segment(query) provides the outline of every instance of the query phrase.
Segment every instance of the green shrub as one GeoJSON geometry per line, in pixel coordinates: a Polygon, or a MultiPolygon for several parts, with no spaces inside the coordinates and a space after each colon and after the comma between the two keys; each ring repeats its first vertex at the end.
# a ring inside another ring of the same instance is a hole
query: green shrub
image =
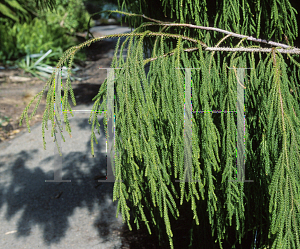
{"type": "Polygon", "coordinates": [[[13,22],[4,18],[0,18],[0,37],[2,37],[0,40],[0,48],[1,46],[0,55],[0,60],[5,64],[4,60],[9,60],[12,58],[16,58],[18,54],[17,50],[15,48],[15,37],[11,35],[13,32],[11,28],[11,25],[13,25],[13,22]]]}
{"type": "MultiPolygon", "coordinates": [[[[13,20],[7,16],[0,15],[0,43],[1,48],[0,53],[0,62],[5,65],[12,64],[19,64],[20,60],[20,57],[27,56],[34,54],[45,53],[50,49],[55,52],[53,56],[44,59],[50,65],[52,65],[63,55],[63,51],[67,50],[70,47],[76,45],[76,39],[67,35],[67,33],[72,34],[75,32],[81,32],[85,30],[90,16],[87,11],[86,11],[82,0],[73,0],[69,1],[65,0],[58,0],[56,10],[52,12],[50,11],[34,10],[38,16],[33,19],[27,19],[26,23],[19,21],[13,20]]],[[[85,56],[83,52],[75,56],[75,61],[81,60],[85,60],[85,56]]],[[[21,5],[28,8],[27,4],[33,4],[29,1],[26,5],[21,5]]],[[[93,20],[90,26],[94,25],[93,20]]]]}
{"type": "MultiPolygon", "coordinates": [[[[90,16],[86,10],[82,0],[57,0],[57,8],[56,12],[45,12],[47,13],[40,12],[40,16],[46,19],[48,25],[55,25],[59,24],[60,26],[65,28],[68,32],[72,34],[76,32],[81,32],[86,31],[87,26],[90,16]]],[[[94,26],[94,21],[91,21],[91,27],[94,26]]]]}
{"type": "MultiPolygon", "coordinates": [[[[6,23],[4,19],[0,19],[0,36],[6,39],[1,39],[0,44],[1,48],[0,55],[0,59],[5,65],[7,60],[16,60],[23,56],[28,55],[46,52],[50,49],[57,52],[55,56],[51,57],[51,61],[46,61],[51,65],[56,61],[63,55],[63,51],[68,49],[71,45],[72,46],[76,45],[74,38],[70,37],[65,34],[65,30],[58,25],[47,25],[47,22],[38,18],[35,18],[31,21],[33,22],[21,24],[16,22],[11,29],[9,27],[12,23],[7,21],[6,23]]],[[[84,59],[83,53],[76,57],[78,59],[84,59]]]]}
{"type": "Polygon", "coordinates": [[[24,3],[25,2],[19,1],[19,2],[15,0],[13,1],[5,0],[4,3],[0,3],[0,17],[5,17],[6,19],[13,20],[17,22],[23,20],[27,20],[27,22],[29,17],[30,19],[30,12],[25,8],[24,3]]]}

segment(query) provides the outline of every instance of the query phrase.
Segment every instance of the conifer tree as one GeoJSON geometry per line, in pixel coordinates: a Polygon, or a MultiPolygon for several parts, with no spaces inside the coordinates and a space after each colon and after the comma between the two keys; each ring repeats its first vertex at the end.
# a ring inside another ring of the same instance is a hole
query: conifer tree
{"type": "MultiPolygon", "coordinates": [[[[75,53],[83,47],[107,38],[119,37],[111,67],[121,69],[115,71],[115,88],[118,101],[115,102],[116,128],[115,133],[116,153],[113,198],[118,201],[118,210],[131,229],[129,209],[133,210],[133,219],[138,228],[142,221],[150,232],[168,239],[170,248],[174,248],[172,227],[181,216],[190,217],[184,222],[190,222],[190,244],[192,248],[260,248],[300,248],[299,232],[300,222],[300,161],[299,146],[300,136],[298,83],[299,75],[299,50],[293,46],[298,33],[296,17],[297,12],[289,0],[275,1],[255,1],[239,0],[214,2],[173,0],[138,1],[120,0],[119,5],[125,11],[111,11],[115,13],[125,14],[127,20],[135,29],[132,33],[112,35],[92,39],[67,51],[58,63],[57,68],[66,64],[71,67],[75,53]],[[186,72],[177,68],[192,68],[192,108],[203,112],[192,114],[192,153],[191,182],[175,182],[185,178],[187,173],[184,163],[184,147],[187,139],[184,135],[185,120],[184,115],[186,72]],[[237,81],[243,87],[245,96],[245,173],[241,180],[250,179],[255,182],[234,181],[237,176],[237,118],[235,112],[237,108],[237,81]],[[239,68],[253,68],[245,71],[245,82],[240,82],[239,68]],[[126,43],[129,47],[126,61],[121,55],[126,43]],[[151,50],[151,55],[144,59],[146,48],[151,50]],[[250,236],[250,244],[245,244],[245,236],[250,236]],[[145,66],[150,64],[150,69],[146,77],[145,66]],[[120,37],[127,37],[124,43],[120,45],[120,37]],[[224,110],[215,114],[210,110],[224,110]],[[127,12],[129,6],[132,13],[127,12]],[[189,209],[181,209],[182,205],[189,209]]],[[[43,134],[48,119],[52,120],[52,135],[54,131],[54,73],[46,85],[49,89],[43,123],[43,134]]],[[[106,110],[107,102],[105,98],[108,84],[106,78],[95,97],[94,110],[106,110]],[[100,105],[100,98],[105,99],[100,105]]],[[[69,78],[64,88],[63,109],[71,109],[67,100],[69,91],[74,105],[76,104],[69,78]]],[[[100,127],[96,113],[90,113],[93,118],[91,144],[93,154],[94,126],[100,127]]],[[[24,116],[30,133],[27,111],[33,100],[24,110],[20,123],[24,116]]],[[[64,119],[69,134],[70,128],[65,112],[64,119]]]]}

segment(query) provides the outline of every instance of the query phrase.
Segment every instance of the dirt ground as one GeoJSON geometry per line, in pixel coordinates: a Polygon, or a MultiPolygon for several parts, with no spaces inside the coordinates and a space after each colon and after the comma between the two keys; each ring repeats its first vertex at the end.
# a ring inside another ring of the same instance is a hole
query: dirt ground
{"type": "MultiPolygon", "coordinates": [[[[19,125],[20,118],[27,105],[34,97],[38,93],[43,89],[47,82],[34,77],[20,69],[8,69],[6,70],[0,70],[0,143],[13,138],[18,133],[27,128],[25,118],[20,127],[19,125]]],[[[104,52],[113,47],[110,42],[98,42],[98,44],[92,44],[87,52],[87,59],[82,66],[82,69],[76,72],[76,77],[83,78],[89,78],[84,80],[75,80],[71,82],[76,101],[76,104],[91,103],[93,98],[97,93],[106,76],[106,70],[100,70],[99,67],[110,67],[111,58],[106,58],[104,52]]],[[[33,117],[29,123],[30,127],[41,121],[45,110],[48,87],[47,86],[44,93],[35,115],[33,117]]],[[[31,106],[28,112],[28,116],[30,116],[37,102],[37,98],[31,106]]],[[[65,86],[66,80],[62,80],[62,81],[65,86]]]]}

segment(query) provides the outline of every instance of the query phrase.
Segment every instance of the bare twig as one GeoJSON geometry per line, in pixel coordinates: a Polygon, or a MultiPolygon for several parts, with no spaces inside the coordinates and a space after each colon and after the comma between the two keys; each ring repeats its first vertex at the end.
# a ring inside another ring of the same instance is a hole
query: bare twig
{"type": "MultiPolygon", "coordinates": [[[[109,11],[112,12],[124,14],[131,16],[139,16],[154,22],[157,22],[152,24],[151,23],[143,24],[143,26],[161,25],[166,26],[172,26],[177,27],[175,26],[182,27],[186,27],[205,30],[214,31],[226,34],[234,37],[241,38],[246,38],[246,40],[263,43],[277,47],[280,47],[293,50],[296,49],[297,53],[300,53],[298,48],[292,47],[288,45],[280,43],[252,37],[253,36],[248,36],[239,34],[221,29],[213,27],[198,26],[193,24],[181,24],[168,22],[164,22],[154,19],[148,17],[144,15],[124,12],[120,11],[109,11]]],[[[221,51],[229,51],[227,50],[218,50],[221,51]]],[[[248,49],[244,51],[248,52],[248,49]]],[[[210,49],[208,50],[212,50],[214,49],[210,49]]],[[[287,41],[287,36],[286,39],[287,41]]]]}
{"type": "Polygon", "coordinates": [[[62,19],[61,23],[60,21],[60,26],[63,27],[64,26],[64,22],[68,14],[68,12],[66,12],[62,19]]]}
{"type": "MultiPolygon", "coordinates": [[[[243,35],[228,31],[213,27],[209,27],[199,26],[191,24],[186,24],[168,23],[160,23],[156,25],[173,26],[188,27],[193,28],[206,30],[215,31],[229,35],[239,38],[246,38],[246,40],[263,43],[277,47],[288,48],[292,48],[291,46],[280,43],[275,42],[257,38],[250,36],[243,35]]],[[[151,25],[150,23],[149,25],[151,25]]]]}
{"type": "Polygon", "coordinates": [[[55,200],[56,199],[60,198],[63,192],[62,190],[58,195],[55,196],[55,200]]]}
{"type": "MultiPolygon", "coordinates": [[[[272,49],[274,48],[247,48],[241,47],[237,48],[221,47],[208,47],[204,49],[210,51],[226,51],[233,52],[237,51],[244,52],[272,52],[272,49]]],[[[291,54],[300,54],[300,50],[299,48],[287,49],[282,49],[280,48],[275,50],[280,53],[291,54]]]]}

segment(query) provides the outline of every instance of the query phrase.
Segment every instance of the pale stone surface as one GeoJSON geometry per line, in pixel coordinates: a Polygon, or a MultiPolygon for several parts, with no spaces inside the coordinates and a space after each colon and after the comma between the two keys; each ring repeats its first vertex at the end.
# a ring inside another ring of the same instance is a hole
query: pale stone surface
{"type": "MultiPolygon", "coordinates": [[[[103,183],[99,186],[95,176],[101,174],[106,175],[106,139],[102,123],[103,115],[98,119],[101,125],[101,134],[96,133],[98,144],[94,144],[95,152],[95,157],[92,157],[90,142],[91,126],[88,122],[89,113],[76,113],[74,117],[69,119],[72,131],[72,139],[64,129],[63,132],[66,142],[62,142],[63,163],[62,168],[62,179],[72,181],[60,183],[44,182],[54,178],[53,169],[57,159],[57,149],[52,137],[50,136],[52,124],[48,121],[48,130],[45,130],[46,150],[43,149],[41,124],[31,127],[31,133],[23,132],[10,141],[1,143],[0,149],[0,248],[120,248],[121,244],[120,231],[123,225],[121,215],[116,219],[116,208],[117,202],[112,202],[113,191],[113,183],[103,183]]],[[[72,110],[91,110],[93,106],[80,105],[72,110]]]]}

